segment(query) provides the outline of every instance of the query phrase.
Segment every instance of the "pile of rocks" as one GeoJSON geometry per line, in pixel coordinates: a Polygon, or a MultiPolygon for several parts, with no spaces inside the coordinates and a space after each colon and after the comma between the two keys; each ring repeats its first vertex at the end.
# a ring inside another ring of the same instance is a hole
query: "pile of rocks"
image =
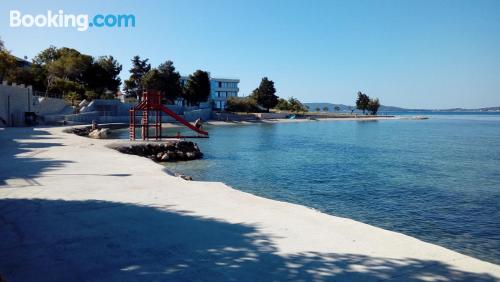
{"type": "Polygon", "coordinates": [[[88,127],[80,127],[72,128],[71,131],[73,133],[80,136],[89,136],[90,132],[92,131],[91,126],[86,126],[88,127]]]}
{"type": "Polygon", "coordinates": [[[88,137],[96,139],[103,139],[108,138],[108,136],[111,132],[109,128],[97,128],[93,130],[91,126],[87,126],[85,127],[79,127],[73,128],[68,132],[71,132],[77,135],[82,136],[88,137]]]}
{"type": "Polygon", "coordinates": [[[146,142],[133,144],[129,144],[117,146],[112,146],[117,150],[123,153],[137,155],[147,157],[157,162],[171,162],[192,160],[202,158],[203,155],[196,143],[189,141],[170,141],[161,143],[153,142],[146,142]]]}

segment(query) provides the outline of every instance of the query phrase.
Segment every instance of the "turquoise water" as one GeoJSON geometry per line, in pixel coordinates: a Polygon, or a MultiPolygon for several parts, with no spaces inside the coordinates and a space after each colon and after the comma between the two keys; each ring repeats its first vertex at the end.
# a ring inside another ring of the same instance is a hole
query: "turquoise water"
{"type": "Polygon", "coordinates": [[[209,127],[210,139],[197,141],[206,157],[202,160],[166,165],[172,169],[190,175],[196,180],[222,181],[238,189],[266,197],[305,205],[333,215],[346,217],[391,230],[396,231],[470,255],[500,264],[500,115],[479,115],[475,114],[447,115],[440,114],[425,120],[355,121],[322,121],[299,123],[264,124],[209,127]]]}

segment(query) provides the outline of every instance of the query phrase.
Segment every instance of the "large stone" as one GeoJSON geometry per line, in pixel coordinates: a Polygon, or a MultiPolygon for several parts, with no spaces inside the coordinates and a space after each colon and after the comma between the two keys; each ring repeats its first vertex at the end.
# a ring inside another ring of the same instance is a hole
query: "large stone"
{"type": "Polygon", "coordinates": [[[109,129],[105,128],[101,128],[103,129],[96,129],[90,132],[88,136],[91,138],[100,139],[107,138],[108,136],[109,129]]]}

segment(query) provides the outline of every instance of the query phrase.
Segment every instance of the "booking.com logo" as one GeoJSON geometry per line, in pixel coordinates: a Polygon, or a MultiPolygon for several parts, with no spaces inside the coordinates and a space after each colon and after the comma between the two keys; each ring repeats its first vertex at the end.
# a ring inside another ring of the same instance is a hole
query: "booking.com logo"
{"type": "Polygon", "coordinates": [[[123,15],[105,14],[107,15],[98,14],[94,16],[90,16],[87,14],[65,14],[63,10],[59,10],[56,14],[49,9],[46,14],[31,15],[33,14],[23,14],[17,10],[10,10],[10,27],[24,27],[57,28],[75,28],[79,31],[86,31],[90,28],[95,27],[100,28],[105,27],[122,28],[135,27],[136,22],[135,19],[135,15],[123,15]]]}

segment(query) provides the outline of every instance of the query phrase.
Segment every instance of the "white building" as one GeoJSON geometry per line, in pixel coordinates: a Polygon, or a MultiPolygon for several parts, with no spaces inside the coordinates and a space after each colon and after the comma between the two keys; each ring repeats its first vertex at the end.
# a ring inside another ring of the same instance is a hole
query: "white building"
{"type": "MultiPolygon", "coordinates": [[[[213,108],[218,110],[225,109],[228,97],[237,97],[239,91],[238,84],[240,81],[239,79],[219,78],[214,78],[210,78],[211,93],[209,102],[213,105],[213,108]]],[[[185,85],[187,81],[188,77],[182,75],[181,80],[181,85],[185,85]]]]}
{"type": "Polygon", "coordinates": [[[239,79],[214,78],[211,78],[210,83],[211,81],[211,98],[213,105],[215,109],[225,109],[228,97],[238,97],[239,88],[238,87],[239,79]]]}

